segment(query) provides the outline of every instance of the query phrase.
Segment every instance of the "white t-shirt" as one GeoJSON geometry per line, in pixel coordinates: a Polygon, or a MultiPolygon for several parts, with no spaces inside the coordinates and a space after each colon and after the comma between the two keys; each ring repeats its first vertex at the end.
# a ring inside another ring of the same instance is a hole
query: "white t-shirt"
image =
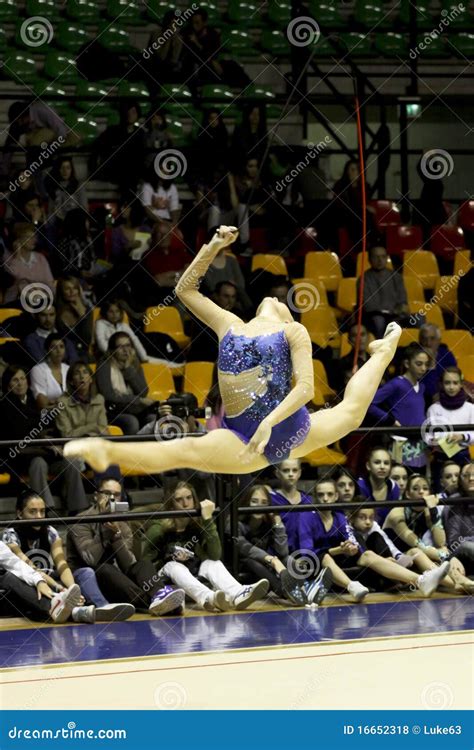
{"type": "Polygon", "coordinates": [[[57,399],[66,392],[66,376],[70,366],[62,362],[61,366],[62,388],[55,378],[47,362],[43,362],[34,366],[30,373],[31,390],[35,398],[40,394],[45,395],[48,399],[53,400],[57,399]]]}
{"type": "Polygon", "coordinates": [[[171,220],[171,211],[178,210],[180,206],[178,190],[174,184],[171,184],[166,190],[161,184],[156,192],[150,183],[144,183],[139,197],[143,205],[151,210],[157,218],[171,220]],[[159,207],[152,206],[154,200],[159,202],[159,207]]]}
{"type": "MultiPolygon", "coordinates": [[[[449,427],[449,425],[464,424],[470,424],[474,425],[474,404],[467,401],[459,408],[451,410],[444,407],[439,403],[435,403],[430,406],[427,412],[427,422],[431,425],[436,425],[449,427]]],[[[430,445],[434,444],[442,437],[447,438],[452,431],[443,432],[426,430],[425,441],[430,445]]],[[[467,444],[474,444],[474,432],[467,432],[463,429],[462,433],[468,436],[467,444]]]]}

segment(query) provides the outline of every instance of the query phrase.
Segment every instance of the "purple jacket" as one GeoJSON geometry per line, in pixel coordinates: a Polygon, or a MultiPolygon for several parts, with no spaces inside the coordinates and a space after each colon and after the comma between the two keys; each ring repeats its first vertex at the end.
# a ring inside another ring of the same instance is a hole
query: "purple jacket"
{"type": "Polygon", "coordinates": [[[403,426],[420,426],[425,419],[424,384],[418,383],[418,393],[408,379],[403,376],[397,376],[378,389],[368,410],[367,414],[382,424],[393,425],[396,420],[403,426]]]}

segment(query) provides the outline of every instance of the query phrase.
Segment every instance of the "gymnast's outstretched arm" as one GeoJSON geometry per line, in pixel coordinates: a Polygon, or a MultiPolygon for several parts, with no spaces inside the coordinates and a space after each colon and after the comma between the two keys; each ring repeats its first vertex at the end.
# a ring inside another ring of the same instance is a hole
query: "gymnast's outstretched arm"
{"type": "Polygon", "coordinates": [[[237,315],[223,309],[199,291],[200,280],[204,277],[211,263],[221,249],[233,243],[238,235],[237,228],[221,226],[208,244],[203,245],[195,259],[185,271],[181,277],[176,287],[176,293],[181,302],[200,320],[209,327],[221,338],[234,322],[243,323],[237,315]]]}
{"type": "Polygon", "coordinates": [[[239,456],[244,460],[246,454],[262,454],[265,447],[268,442],[272,428],[293,414],[312,399],[314,395],[314,376],[312,360],[312,347],[309,335],[305,327],[299,323],[294,322],[287,325],[284,331],[290,347],[294,382],[293,388],[278,406],[264,418],[250,441],[239,456]]]}

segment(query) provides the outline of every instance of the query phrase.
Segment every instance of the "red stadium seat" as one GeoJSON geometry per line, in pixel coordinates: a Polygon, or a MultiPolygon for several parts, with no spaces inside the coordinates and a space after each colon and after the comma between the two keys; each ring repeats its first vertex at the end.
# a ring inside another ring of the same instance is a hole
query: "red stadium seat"
{"type": "Polygon", "coordinates": [[[395,226],[388,226],[386,232],[386,248],[389,255],[395,255],[402,256],[405,250],[415,250],[422,247],[423,241],[423,236],[421,228],[417,226],[399,225],[395,226]]]}
{"type": "Polygon", "coordinates": [[[400,216],[400,212],[397,206],[393,201],[385,200],[374,200],[369,202],[369,205],[375,209],[375,213],[374,218],[377,229],[384,229],[390,226],[396,226],[401,224],[400,216]]]}
{"type": "Polygon", "coordinates": [[[460,205],[458,216],[458,225],[465,231],[474,231],[474,200],[469,200],[460,205]]]}
{"type": "Polygon", "coordinates": [[[446,260],[454,260],[457,250],[464,248],[466,245],[463,231],[460,227],[454,226],[439,225],[433,228],[430,240],[430,249],[436,256],[441,257],[446,260]]]}

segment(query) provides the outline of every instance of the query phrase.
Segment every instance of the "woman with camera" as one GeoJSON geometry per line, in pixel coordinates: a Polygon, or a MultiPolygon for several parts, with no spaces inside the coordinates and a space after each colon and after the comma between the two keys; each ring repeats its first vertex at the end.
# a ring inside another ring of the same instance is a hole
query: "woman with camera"
{"type": "Polygon", "coordinates": [[[243,586],[234,578],[221,561],[222,549],[216,525],[212,517],[216,504],[206,499],[200,503],[195,490],[191,483],[179,482],[167,501],[167,509],[184,511],[199,510],[201,514],[199,518],[194,516],[182,517],[161,520],[151,525],[145,533],[146,541],[144,557],[152,561],[157,567],[158,575],[166,577],[181,589],[202,608],[211,611],[240,610],[245,609],[253,602],[264,597],[269,589],[269,581],[264,579],[250,586],[243,586]],[[200,581],[203,577],[211,588],[200,581]]]}

